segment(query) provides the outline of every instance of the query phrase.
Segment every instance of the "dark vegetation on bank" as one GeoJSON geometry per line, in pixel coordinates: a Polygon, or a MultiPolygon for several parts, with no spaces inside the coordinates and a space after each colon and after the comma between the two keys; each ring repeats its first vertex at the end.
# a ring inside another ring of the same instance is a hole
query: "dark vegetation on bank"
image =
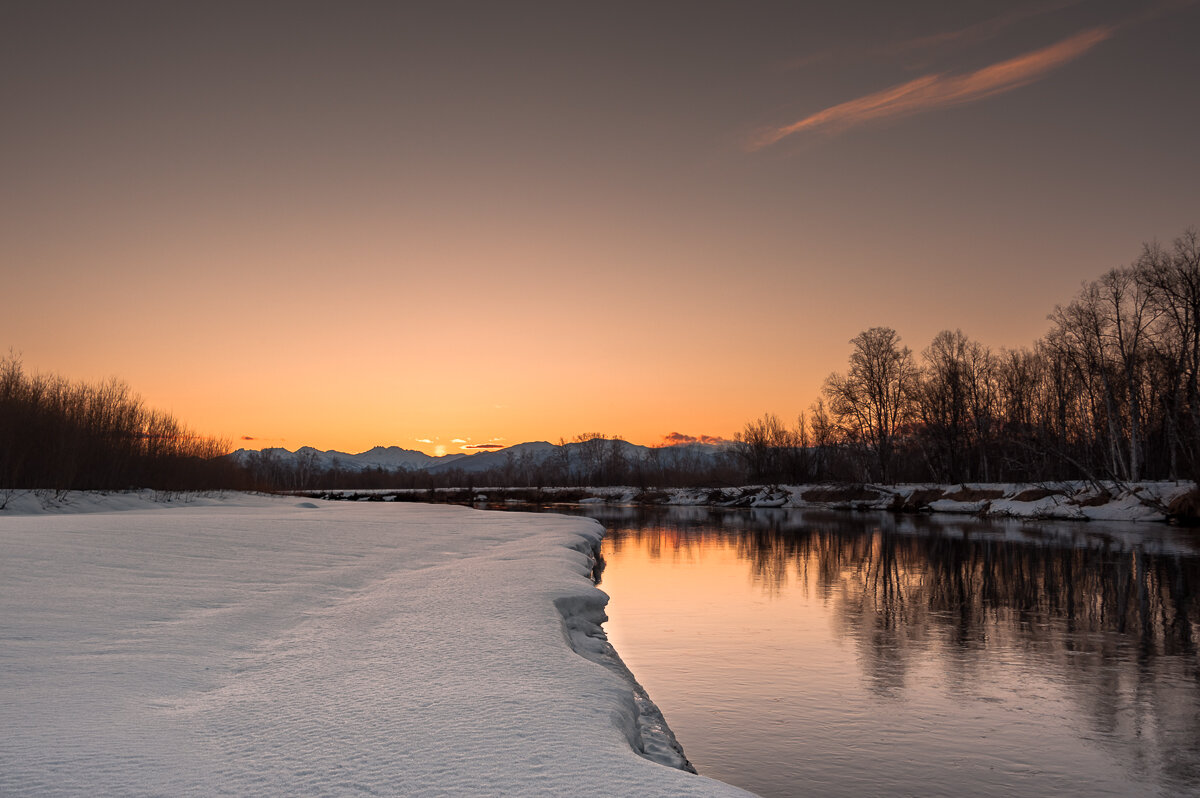
{"type": "Polygon", "coordinates": [[[0,489],[107,490],[138,487],[162,490],[203,490],[235,486],[239,470],[221,457],[229,450],[225,443],[196,435],[168,414],[151,409],[121,381],[113,380],[95,384],[68,380],[58,376],[26,374],[19,359],[11,355],[0,361],[0,489]]]}
{"type": "Polygon", "coordinates": [[[84,384],[57,377],[26,374],[16,356],[0,361],[0,488],[203,490],[221,488],[264,490],[359,489],[433,490],[442,488],[523,487],[627,485],[639,489],[775,484],[933,482],[942,484],[1076,480],[1123,483],[1151,479],[1196,479],[1200,474],[1200,237],[1191,229],[1167,247],[1147,244],[1136,261],[1084,285],[1071,303],[1053,309],[1050,332],[1028,348],[995,351],[957,331],[940,332],[917,358],[893,329],[877,326],[854,337],[847,371],[829,376],[818,401],[792,425],[769,413],[746,424],[735,440],[717,450],[656,450],[632,457],[619,439],[597,434],[580,435],[547,458],[512,455],[488,471],[320,468],[311,460],[285,460],[267,451],[233,462],[227,443],[197,436],[169,415],[148,408],[124,383],[84,384]]]}

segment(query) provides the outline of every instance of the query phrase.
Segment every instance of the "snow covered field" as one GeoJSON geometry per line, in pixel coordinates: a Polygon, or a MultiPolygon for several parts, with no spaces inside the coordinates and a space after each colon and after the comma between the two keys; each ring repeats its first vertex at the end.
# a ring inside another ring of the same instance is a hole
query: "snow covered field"
{"type": "Polygon", "coordinates": [[[32,496],[16,497],[0,515],[0,795],[472,795],[721,796],[747,793],[640,756],[635,746],[670,760],[669,742],[654,731],[661,724],[597,634],[605,595],[592,585],[590,553],[603,532],[594,521],[559,516],[488,513],[452,506],[324,502],[236,495],[162,503],[140,496],[72,496],[48,509],[32,496]]]}

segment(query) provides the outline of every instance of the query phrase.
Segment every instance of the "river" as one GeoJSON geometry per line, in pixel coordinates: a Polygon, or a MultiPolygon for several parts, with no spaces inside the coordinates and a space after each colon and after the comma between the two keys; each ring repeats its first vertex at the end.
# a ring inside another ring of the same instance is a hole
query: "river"
{"type": "Polygon", "coordinates": [[[1200,795],[1200,597],[1200,533],[1161,525],[1002,522],[864,513],[591,506],[574,509],[607,525],[601,586],[610,596],[608,638],[659,707],[699,772],[766,796],[1057,796],[1200,795]]]}

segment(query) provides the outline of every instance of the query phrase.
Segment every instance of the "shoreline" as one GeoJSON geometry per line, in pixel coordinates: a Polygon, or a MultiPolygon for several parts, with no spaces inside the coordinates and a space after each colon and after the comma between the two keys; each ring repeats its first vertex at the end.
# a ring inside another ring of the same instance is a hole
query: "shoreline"
{"type": "Polygon", "coordinates": [[[609,599],[598,587],[602,561],[599,548],[602,537],[595,539],[584,539],[587,550],[578,549],[588,557],[591,564],[589,571],[598,595],[563,596],[553,601],[563,618],[564,635],[570,648],[581,657],[601,665],[626,682],[631,691],[632,705],[630,716],[623,718],[623,731],[632,749],[643,758],[662,765],[694,774],[699,773],[689,760],[658,706],[653,701],[609,641],[603,625],[608,619],[605,609],[609,599]]]}
{"type": "Polygon", "coordinates": [[[876,484],[763,485],[717,488],[558,487],[546,488],[483,487],[424,490],[385,489],[373,490],[305,490],[289,494],[329,500],[448,503],[481,507],[514,505],[601,504],[624,506],[700,506],[730,508],[777,508],[924,513],[1012,519],[1176,523],[1184,525],[1200,525],[1200,491],[1192,481],[1151,481],[1135,483],[1063,481],[1030,483],[876,484]]]}

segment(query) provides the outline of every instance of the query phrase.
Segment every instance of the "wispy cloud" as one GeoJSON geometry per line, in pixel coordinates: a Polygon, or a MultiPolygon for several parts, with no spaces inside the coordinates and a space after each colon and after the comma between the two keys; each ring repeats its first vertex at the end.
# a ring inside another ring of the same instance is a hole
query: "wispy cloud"
{"type": "Polygon", "coordinates": [[[417,443],[431,444],[434,442],[430,439],[422,438],[424,439],[415,439],[417,443]]]}
{"type": "Polygon", "coordinates": [[[469,444],[460,446],[460,449],[465,450],[483,450],[500,449],[505,448],[503,445],[494,443],[487,443],[483,444],[469,444]]]}
{"type": "Polygon", "coordinates": [[[764,131],[747,146],[752,151],[771,145],[790,135],[806,131],[840,132],[866,123],[896,118],[945,107],[969,103],[1028,85],[1054,69],[1078,58],[1114,34],[1116,27],[1102,26],[1079,33],[1055,44],[963,75],[929,74],[896,86],[830,107],[788,125],[764,131]]]}

